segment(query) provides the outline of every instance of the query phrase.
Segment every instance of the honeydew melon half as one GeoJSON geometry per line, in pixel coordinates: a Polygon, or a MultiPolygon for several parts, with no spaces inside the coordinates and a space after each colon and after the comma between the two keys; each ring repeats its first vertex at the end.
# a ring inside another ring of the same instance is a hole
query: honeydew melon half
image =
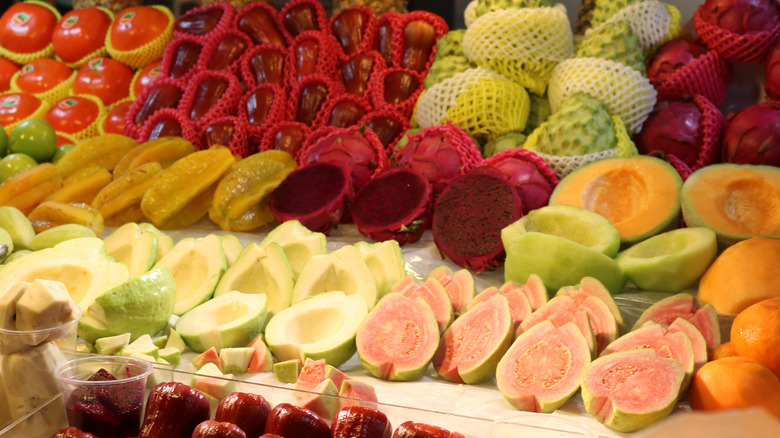
{"type": "Polygon", "coordinates": [[[362,296],[370,309],[375,305],[378,297],[377,284],[372,273],[358,249],[351,245],[347,245],[335,251],[322,255],[314,255],[307,263],[296,280],[292,295],[292,305],[319,294],[332,291],[340,291],[348,295],[358,294],[362,296]]]}
{"type": "Polygon", "coordinates": [[[283,251],[278,243],[270,242],[264,249],[254,242],[250,242],[243,249],[231,266],[227,270],[220,280],[214,292],[215,298],[231,291],[238,291],[250,294],[266,294],[268,302],[268,312],[273,315],[290,306],[294,282],[293,272],[283,251]]]}
{"type": "Polygon", "coordinates": [[[246,294],[236,291],[231,291],[220,296],[213,298],[185,313],[176,322],[175,329],[189,348],[196,352],[201,353],[213,347],[218,351],[224,348],[246,347],[262,330],[267,316],[267,300],[264,294],[246,294]]]}
{"type": "Polygon", "coordinates": [[[682,213],[687,225],[693,227],[706,227],[711,229],[718,235],[718,242],[721,250],[739,241],[752,237],[780,238],[780,168],[773,166],[721,163],[703,167],[692,173],[683,184],[681,200],[682,213]]]}
{"type": "Polygon", "coordinates": [[[572,172],[562,179],[553,191],[549,201],[550,205],[564,204],[587,208],[605,217],[618,229],[623,246],[627,247],[654,235],[677,227],[681,214],[680,200],[683,182],[678,172],[668,163],[662,159],[646,155],[608,158],[589,163],[572,172]]]}
{"type": "Polygon", "coordinates": [[[356,352],[355,338],[359,327],[368,312],[368,307],[362,295],[356,294],[348,295],[341,291],[332,291],[319,294],[294,304],[273,316],[268,323],[265,330],[266,343],[277,360],[282,361],[298,359],[303,363],[308,358],[315,360],[324,358],[328,364],[337,367],[351,358],[356,352]]]}
{"type": "Polygon", "coordinates": [[[176,302],[173,313],[180,316],[211,298],[218,283],[226,269],[226,263],[220,237],[213,234],[200,238],[189,237],[181,240],[154,265],[153,269],[167,267],[175,279],[177,292],[176,297],[176,302]]]}

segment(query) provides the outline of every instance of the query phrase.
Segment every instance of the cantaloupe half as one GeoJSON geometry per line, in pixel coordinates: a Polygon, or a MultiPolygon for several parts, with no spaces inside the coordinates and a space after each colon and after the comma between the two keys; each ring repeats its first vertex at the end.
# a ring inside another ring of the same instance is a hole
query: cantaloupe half
{"type": "Polygon", "coordinates": [[[622,245],[626,247],[677,226],[680,218],[680,194],[682,187],[682,180],[679,174],[670,164],[656,157],[640,155],[626,158],[616,157],[592,162],[576,170],[563,178],[554,190],[549,201],[550,205],[562,204],[583,207],[600,214],[608,219],[619,231],[622,245]]]}
{"type": "Polygon", "coordinates": [[[691,174],[683,185],[681,199],[683,216],[687,225],[692,227],[701,226],[714,230],[718,236],[718,242],[721,250],[739,241],[752,237],[780,238],[780,168],[771,166],[723,163],[704,167],[691,174]]]}

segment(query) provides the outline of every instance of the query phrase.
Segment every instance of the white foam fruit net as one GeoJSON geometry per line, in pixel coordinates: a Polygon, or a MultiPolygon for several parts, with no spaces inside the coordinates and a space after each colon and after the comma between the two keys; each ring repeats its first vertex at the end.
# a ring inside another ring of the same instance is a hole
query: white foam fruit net
{"type": "Polygon", "coordinates": [[[561,179],[575,170],[591,162],[597,161],[602,159],[616,157],[630,157],[638,154],[635,144],[631,139],[622,120],[617,116],[612,115],[613,127],[615,133],[617,146],[613,148],[584,155],[566,156],[559,156],[542,153],[535,150],[535,147],[538,140],[537,134],[539,127],[530,134],[523,148],[533,151],[547,162],[558,178],[561,179]]]}
{"type": "Polygon", "coordinates": [[[467,28],[476,20],[476,7],[478,3],[478,0],[471,0],[467,5],[464,11],[464,23],[467,28]]]}
{"type": "Polygon", "coordinates": [[[681,28],[681,16],[679,11],[674,7],[656,0],[645,0],[621,9],[603,23],[593,29],[589,29],[585,36],[608,23],[619,22],[624,22],[630,26],[634,34],[638,36],[646,55],[667,41],[677,36],[681,28]]]}
{"type": "Polygon", "coordinates": [[[572,30],[564,6],[559,5],[552,7],[528,8],[512,8],[493,11],[476,18],[467,29],[463,38],[463,50],[466,57],[477,65],[491,69],[510,79],[519,83],[530,91],[540,95],[544,93],[552,70],[558,63],[572,56],[574,50],[572,30]]]}
{"type": "Polygon", "coordinates": [[[597,58],[584,57],[570,59],[559,63],[552,72],[548,90],[548,95],[551,111],[555,112],[561,103],[575,93],[584,92],[599,100],[606,105],[611,115],[618,115],[625,125],[630,136],[637,132],[655,105],[657,92],[648,79],[632,67],[614,61],[597,58]]]}
{"type": "Polygon", "coordinates": [[[425,90],[419,97],[415,111],[416,121],[420,127],[434,126],[449,121],[459,126],[473,137],[489,140],[511,131],[522,131],[525,127],[530,109],[530,99],[526,90],[521,85],[484,68],[478,67],[464,71],[444,80],[425,90]]]}

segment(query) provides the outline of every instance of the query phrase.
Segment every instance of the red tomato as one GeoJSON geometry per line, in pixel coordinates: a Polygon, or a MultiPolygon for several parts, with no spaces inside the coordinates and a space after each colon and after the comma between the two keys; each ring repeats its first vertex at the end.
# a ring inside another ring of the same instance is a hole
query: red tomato
{"type": "Polygon", "coordinates": [[[88,99],[77,96],[70,96],[61,100],[52,106],[47,112],[44,118],[56,131],[68,134],[73,134],[83,130],[96,121],[99,115],[99,108],[97,104],[88,99]]]}
{"type": "Polygon", "coordinates": [[[117,105],[109,111],[103,122],[103,132],[108,133],[125,134],[124,129],[124,119],[133,103],[131,100],[117,105]]]}
{"type": "Polygon", "coordinates": [[[56,54],[66,63],[72,63],[80,60],[104,46],[105,42],[105,37],[111,24],[111,17],[103,11],[97,8],[85,8],[69,11],[63,16],[54,30],[51,39],[56,54]]]}
{"type": "Polygon", "coordinates": [[[30,93],[9,93],[0,95],[0,125],[5,126],[24,120],[34,113],[41,106],[41,100],[30,93]]]}
{"type": "Polygon", "coordinates": [[[12,75],[19,70],[20,66],[13,62],[5,58],[0,57],[0,92],[7,92],[10,88],[10,82],[12,75]]]}
{"type": "Polygon", "coordinates": [[[40,93],[52,89],[69,78],[72,74],[73,70],[63,63],[54,59],[46,58],[39,58],[23,66],[19,71],[19,75],[16,81],[18,88],[22,91],[30,93],[40,93]]]}
{"type": "Polygon", "coordinates": [[[133,94],[136,96],[140,95],[146,87],[161,77],[161,59],[150,63],[137,72],[138,77],[134,84],[133,94]]]}
{"type": "Polygon", "coordinates": [[[121,62],[107,57],[98,57],[92,59],[80,68],[77,74],[73,88],[74,94],[89,94],[100,98],[104,105],[109,105],[123,98],[129,96],[130,87],[134,74],[133,70],[121,62]]]}
{"type": "Polygon", "coordinates": [[[169,18],[166,14],[159,10],[150,6],[138,6],[127,8],[121,11],[114,20],[111,26],[111,43],[114,49],[121,51],[129,51],[142,46],[152,41],[164,32],[169,23],[169,18]]]}
{"type": "Polygon", "coordinates": [[[45,49],[51,41],[52,34],[59,18],[49,9],[44,6],[32,3],[16,3],[6,10],[0,19],[0,45],[15,53],[33,53],[45,49]]]}

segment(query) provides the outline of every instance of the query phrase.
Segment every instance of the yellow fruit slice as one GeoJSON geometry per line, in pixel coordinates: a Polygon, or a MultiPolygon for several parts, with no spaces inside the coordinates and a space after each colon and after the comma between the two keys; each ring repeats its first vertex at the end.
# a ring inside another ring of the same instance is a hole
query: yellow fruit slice
{"type": "Polygon", "coordinates": [[[128,151],[137,146],[137,142],[133,138],[118,134],[107,134],[79,141],[70,152],[57,161],[56,165],[62,177],[66,177],[78,170],[90,165],[95,164],[103,167],[109,171],[112,171],[119,161],[128,151]]]}
{"type": "Polygon", "coordinates": [[[225,231],[245,231],[256,228],[271,222],[274,218],[269,209],[267,199],[270,194],[297,166],[291,155],[285,152],[276,150],[271,150],[252,155],[238,162],[218,184],[209,212],[209,217],[225,231]]]}
{"type": "Polygon", "coordinates": [[[236,162],[229,148],[218,146],[190,154],[178,160],[166,169],[162,173],[147,190],[141,201],[141,208],[147,218],[157,227],[169,229],[180,223],[195,223],[200,217],[193,219],[193,215],[202,210],[204,216],[207,212],[211,198],[206,201],[206,207],[203,211],[197,198],[216,184],[236,162]],[[180,212],[185,212],[186,220],[180,218],[168,224],[180,212]]]}
{"type": "Polygon", "coordinates": [[[176,161],[196,151],[195,147],[189,142],[180,137],[160,137],[146,142],[128,151],[117,164],[114,170],[114,180],[129,170],[133,169],[150,162],[159,162],[164,170],[176,161]]]}
{"type": "Polygon", "coordinates": [[[110,172],[103,167],[98,165],[88,165],[88,166],[78,170],[63,180],[60,188],[45,198],[48,200],[69,203],[81,203],[90,204],[98,192],[109,183],[111,182],[112,176],[110,172]]]}
{"type": "Polygon", "coordinates": [[[77,224],[82,225],[94,231],[96,236],[101,236],[104,229],[104,225],[103,218],[98,210],[84,203],[67,203],[55,201],[44,201],[29,213],[28,218],[36,232],[38,233],[58,225],[71,224],[77,224]]]}
{"type": "Polygon", "coordinates": [[[27,216],[33,209],[49,195],[60,187],[62,180],[57,167],[50,163],[42,163],[25,170],[5,180],[0,186],[0,205],[15,207],[27,216]]]}
{"type": "Polygon", "coordinates": [[[139,222],[145,217],[140,208],[140,203],[147,189],[163,169],[159,163],[151,162],[127,172],[117,179],[106,185],[95,197],[91,205],[100,211],[106,225],[113,226],[118,226],[128,222],[139,222]]]}

